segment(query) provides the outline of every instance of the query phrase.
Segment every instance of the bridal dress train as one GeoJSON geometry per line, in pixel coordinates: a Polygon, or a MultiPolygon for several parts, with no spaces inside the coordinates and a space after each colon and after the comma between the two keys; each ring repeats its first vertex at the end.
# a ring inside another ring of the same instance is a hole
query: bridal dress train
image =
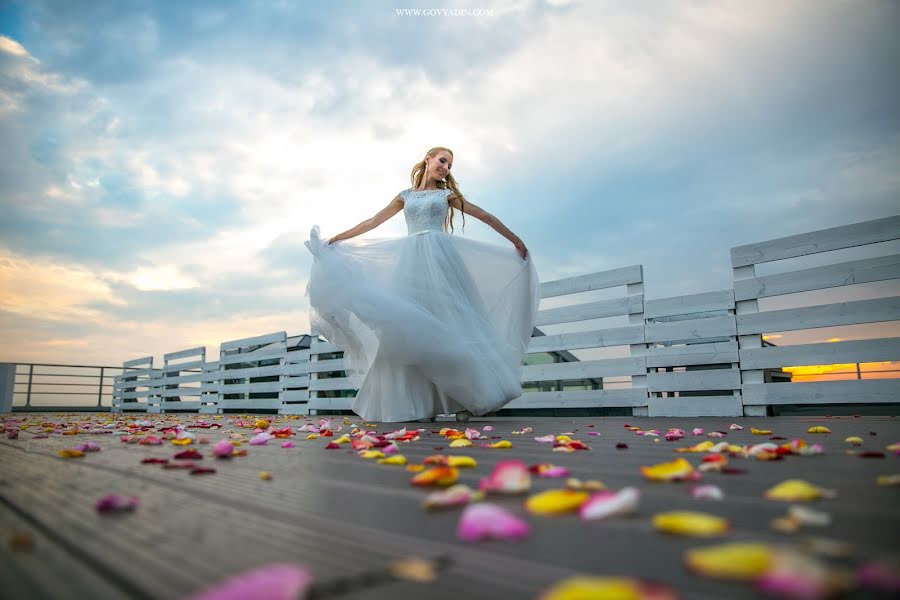
{"type": "Polygon", "coordinates": [[[407,237],[353,238],[326,245],[316,224],[305,244],[314,257],[306,292],[310,305],[310,325],[344,351],[346,374],[364,377],[351,409],[366,420],[390,422],[408,421],[468,410],[475,416],[493,412],[521,394],[522,361],[534,326],[540,298],[540,284],[530,251],[524,260],[512,245],[499,245],[469,239],[443,231],[442,225],[447,213],[449,189],[415,191],[410,189],[401,192],[408,233],[407,237]]]}

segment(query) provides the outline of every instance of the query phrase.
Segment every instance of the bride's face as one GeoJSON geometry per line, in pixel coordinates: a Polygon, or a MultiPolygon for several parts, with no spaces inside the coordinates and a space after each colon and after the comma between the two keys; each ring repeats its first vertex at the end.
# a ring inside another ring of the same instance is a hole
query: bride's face
{"type": "Polygon", "coordinates": [[[430,175],[433,179],[442,180],[449,174],[452,167],[452,163],[453,157],[447,151],[438,151],[435,155],[426,159],[427,163],[426,175],[430,175]]]}

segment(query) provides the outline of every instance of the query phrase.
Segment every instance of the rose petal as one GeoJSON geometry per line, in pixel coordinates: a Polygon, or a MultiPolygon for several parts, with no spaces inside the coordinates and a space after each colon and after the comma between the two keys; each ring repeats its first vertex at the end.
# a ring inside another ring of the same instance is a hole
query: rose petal
{"type": "Polygon", "coordinates": [[[136,496],[126,497],[116,494],[110,494],[97,501],[95,505],[96,512],[105,513],[111,513],[132,512],[138,507],[138,499],[136,496]]]}
{"type": "Polygon", "coordinates": [[[709,537],[724,534],[730,527],[728,520],[717,516],[699,512],[687,511],[672,511],[654,515],[652,520],[654,527],[658,530],[666,533],[697,537],[709,537]]]}
{"type": "Polygon", "coordinates": [[[216,457],[221,458],[231,458],[234,449],[234,445],[228,440],[222,440],[213,445],[213,453],[216,457]]]}
{"type": "Polygon", "coordinates": [[[770,569],[774,561],[774,553],[768,544],[749,542],[740,542],[689,549],[684,554],[684,559],[688,568],[702,575],[713,578],[720,579],[752,580],[762,575],[770,569]]]}
{"type": "Polygon", "coordinates": [[[582,519],[589,520],[601,519],[614,516],[625,516],[634,513],[637,509],[640,498],[640,491],[633,487],[626,487],[617,492],[598,492],[591,496],[585,503],[580,506],[579,514],[582,519]]]}
{"type": "Polygon", "coordinates": [[[458,470],[452,467],[434,467],[415,476],[410,480],[411,485],[422,486],[429,486],[433,485],[440,486],[449,486],[456,482],[458,478],[458,470]]]}
{"type": "Polygon", "coordinates": [[[806,431],[809,433],[831,433],[831,431],[828,427],[822,426],[812,426],[806,431]]]}
{"type": "Polygon", "coordinates": [[[564,489],[552,489],[530,496],[525,502],[525,506],[528,511],[534,514],[544,515],[559,514],[573,511],[577,509],[589,499],[589,494],[583,491],[564,489]]]}
{"type": "Polygon", "coordinates": [[[526,538],[530,532],[530,527],[527,522],[520,519],[505,509],[491,503],[478,503],[467,506],[460,517],[457,529],[457,536],[464,541],[476,541],[484,539],[516,540],[526,538]]]}
{"type": "Polygon", "coordinates": [[[407,458],[401,455],[393,455],[386,458],[378,459],[376,464],[403,466],[407,464],[407,458]]]}
{"type": "Polygon", "coordinates": [[[782,482],[767,490],[763,495],[769,499],[793,502],[798,501],[808,501],[818,499],[826,495],[833,495],[833,492],[818,487],[804,480],[796,479],[791,479],[782,482]]]}
{"type": "Polygon", "coordinates": [[[460,506],[467,504],[475,500],[483,498],[484,494],[481,492],[477,492],[465,485],[458,484],[450,487],[445,490],[434,491],[427,496],[423,502],[423,507],[427,510],[460,506]]]}
{"type": "Polygon", "coordinates": [[[624,577],[606,576],[572,576],[558,582],[545,590],[538,596],[537,600],[585,600],[589,599],[606,600],[678,600],[678,595],[674,590],[661,584],[624,577]]]}
{"type": "Polygon", "coordinates": [[[724,499],[724,494],[718,486],[712,485],[701,485],[703,486],[698,486],[692,489],[692,496],[696,499],[714,500],[718,501],[724,499]]]}
{"type": "Polygon", "coordinates": [[[300,565],[275,563],[247,571],[216,584],[192,596],[186,600],[254,600],[260,598],[271,600],[301,600],[307,596],[312,580],[310,572],[300,565]]]}
{"type": "Polygon", "coordinates": [[[531,485],[531,478],[527,467],[521,461],[515,460],[505,460],[497,463],[489,477],[481,479],[480,490],[493,493],[515,494],[524,492],[530,489],[531,485]]]}
{"type": "Polygon", "coordinates": [[[648,479],[652,481],[676,481],[696,478],[700,474],[695,472],[691,464],[683,458],[677,458],[676,460],[669,462],[662,463],[651,466],[641,466],[641,473],[648,479]]]}

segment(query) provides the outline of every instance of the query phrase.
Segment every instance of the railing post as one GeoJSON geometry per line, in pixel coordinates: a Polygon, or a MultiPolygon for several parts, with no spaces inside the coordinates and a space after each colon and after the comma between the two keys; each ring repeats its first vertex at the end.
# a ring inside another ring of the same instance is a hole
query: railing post
{"type": "Polygon", "coordinates": [[[16,363],[0,363],[0,413],[11,413],[12,409],[16,371],[16,363]]]}
{"type": "Polygon", "coordinates": [[[102,393],[104,374],[104,367],[100,367],[100,373],[98,391],[97,406],[100,407],[102,406],[102,393]]]}
{"type": "Polygon", "coordinates": [[[29,364],[29,371],[27,387],[26,396],[26,401],[25,406],[30,408],[30,401],[32,386],[33,378],[34,364],[29,364]]]}

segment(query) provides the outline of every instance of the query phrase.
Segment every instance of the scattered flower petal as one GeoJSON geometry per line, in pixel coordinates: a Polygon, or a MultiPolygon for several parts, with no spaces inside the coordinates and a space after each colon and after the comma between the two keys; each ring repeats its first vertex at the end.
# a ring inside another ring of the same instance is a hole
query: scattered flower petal
{"type": "Polygon", "coordinates": [[[466,505],[473,501],[478,500],[484,497],[483,492],[477,492],[465,485],[460,484],[456,484],[444,490],[435,491],[429,494],[423,502],[423,507],[427,510],[460,506],[466,505]]]}
{"type": "Polygon", "coordinates": [[[699,537],[709,537],[724,534],[730,527],[728,520],[717,516],[699,512],[687,511],[672,511],[654,515],[652,521],[655,528],[660,531],[672,534],[699,537]]]}
{"type": "Polygon", "coordinates": [[[602,519],[614,516],[624,516],[632,514],[637,510],[640,498],[640,491],[633,487],[626,487],[617,492],[603,491],[594,494],[580,506],[579,512],[581,519],[588,520],[602,519]]]}
{"type": "Polygon", "coordinates": [[[692,488],[692,495],[695,499],[699,499],[719,501],[724,499],[724,494],[719,486],[713,485],[703,485],[692,488]]]}
{"type": "Polygon", "coordinates": [[[476,503],[466,507],[460,517],[457,529],[457,536],[464,541],[476,541],[484,539],[516,540],[526,538],[530,532],[530,527],[527,522],[520,519],[502,507],[488,503],[476,503]]]}
{"type": "Polygon", "coordinates": [[[191,596],[186,600],[249,600],[259,598],[270,600],[301,600],[307,596],[312,580],[310,572],[300,565],[275,563],[247,571],[227,579],[191,596]]]}
{"type": "Polygon", "coordinates": [[[99,512],[105,514],[111,513],[132,512],[138,507],[138,499],[136,496],[126,497],[116,494],[110,494],[97,501],[94,508],[99,512]]]}
{"type": "Polygon", "coordinates": [[[564,489],[552,489],[530,496],[525,502],[525,506],[528,511],[534,514],[544,515],[559,514],[573,511],[577,509],[589,499],[589,494],[583,491],[564,489]]]}
{"type": "Polygon", "coordinates": [[[529,471],[525,464],[517,460],[505,460],[497,463],[489,477],[481,480],[479,490],[492,493],[515,494],[525,492],[531,488],[531,479],[529,471]]]}

